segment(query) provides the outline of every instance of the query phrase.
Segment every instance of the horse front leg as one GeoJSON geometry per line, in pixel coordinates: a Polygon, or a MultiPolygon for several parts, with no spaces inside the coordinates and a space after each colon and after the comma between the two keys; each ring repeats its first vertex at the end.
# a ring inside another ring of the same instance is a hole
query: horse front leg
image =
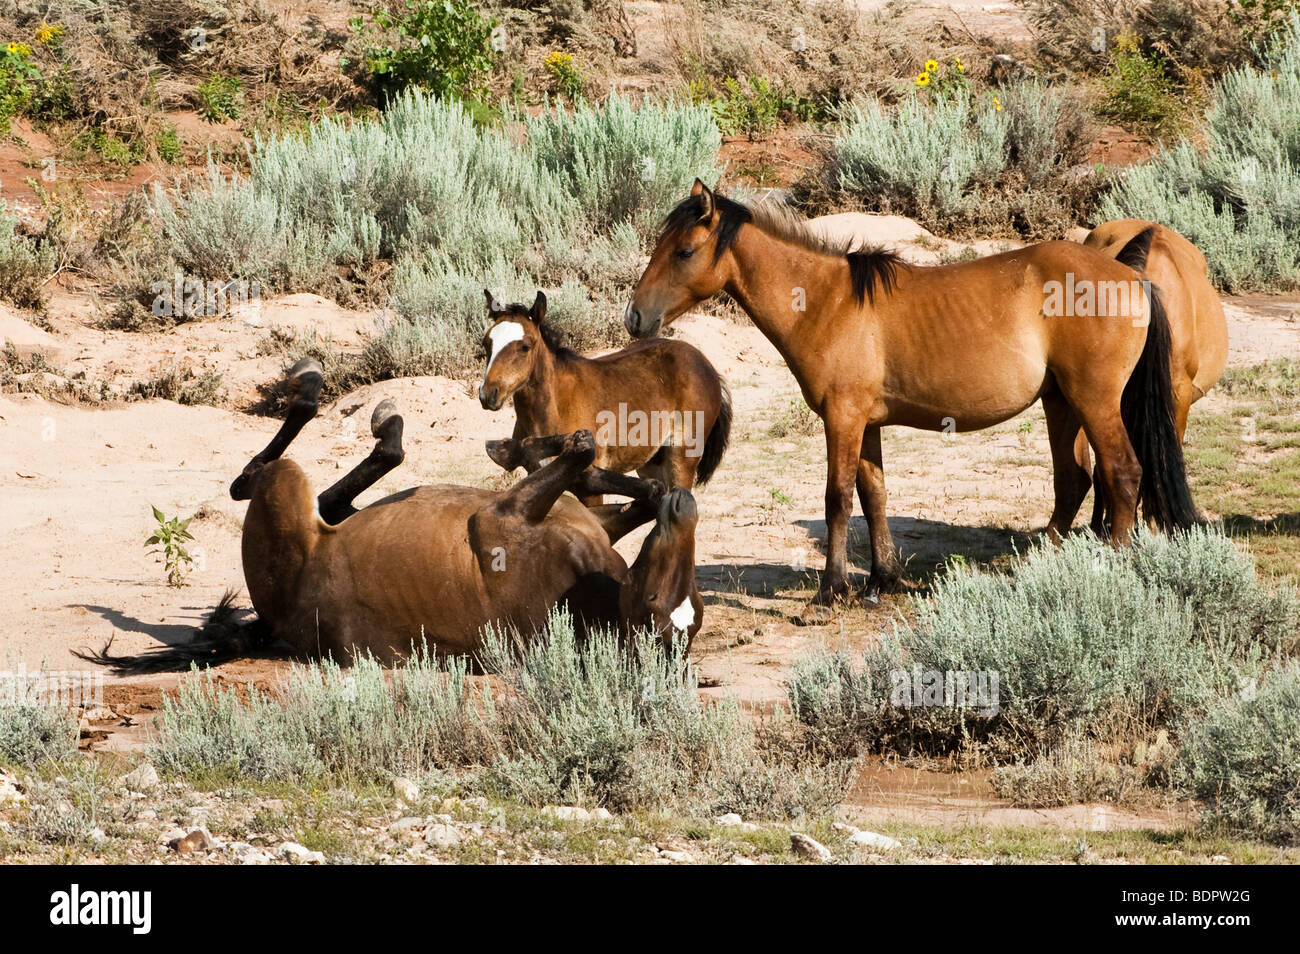
{"type": "Polygon", "coordinates": [[[829,414],[824,417],[828,456],[828,473],[825,498],[825,507],[827,530],[827,561],[815,603],[825,606],[848,594],[849,588],[847,576],[847,532],[852,510],[855,481],[862,445],[864,426],[859,422],[842,420],[829,414]]]}
{"type": "Polygon", "coordinates": [[[902,579],[902,568],[898,560],[887,521],[886,512],[887,495],[883,467],[881,427],[875,426],[866,429],[857,468],[857,490],[868,523],[873,559],[867,598],[870,603],[878,602],[878,594],[882,591],[888,592],[897,589],[902,579]]]}

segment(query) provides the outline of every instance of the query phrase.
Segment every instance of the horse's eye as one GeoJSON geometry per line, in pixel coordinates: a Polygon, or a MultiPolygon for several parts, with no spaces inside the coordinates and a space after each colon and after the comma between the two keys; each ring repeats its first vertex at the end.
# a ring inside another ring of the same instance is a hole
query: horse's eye
{"type": "Polygon", "coordinates": [[[525,343],[521,345],[521,351],[525,353],[531,350],[531,344],[525,343]]]}
{"type": "Polygon", "coordinates": [[[694,248],[688,247],[682,247],[676,250],[676,255],[682,259],[689,259],[694,253],[694,248]]]}

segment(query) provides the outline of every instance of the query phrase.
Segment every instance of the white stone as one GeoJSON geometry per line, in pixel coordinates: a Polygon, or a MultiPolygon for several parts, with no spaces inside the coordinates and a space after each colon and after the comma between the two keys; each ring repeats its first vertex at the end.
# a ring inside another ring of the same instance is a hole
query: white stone
{"type": "Polygon", "coordinates": [[[156,770],[149,762],[143,762],[135,769],[121,778],[130,791],[144,793],[149,791],[158,786],[160,780],[156,770]]]}
{"type": "Polygon", "coordinates": [[[542,809],[543,814],[565,821],[587,821],[591,819],[591,814],[587,809],[577,806],[547,806],[542,809]]]}
{"type": "Polygon", "coordinates": [[[318,851],[313,851],[295,842],[284,842],[278,848],[281,857],[295,864],[322,864],[324,860],[323,854],[318,851]]]}
{"type": "Polygon", "coordinates": [[[449,850],[459,845],[462,839],[460,832],[455,828],[449,825],[438,823],[430,826],[425,833],[425,841],[428,846],[436,850],[449,850]]]}
{"type": "Polygon", "coordinates": [[[822,862],[831,861],[832,853],[825,846],[806,834],[799,832],[792,832],[790,837],[793,851],[798,855],[807,859],[822,862]]]}
{"type": "Polygon", "coordinates": [[[418,785],[409,779],[402,777],[395,777],[392,782],[392,786],[395,794],[399,799],[409,803],[416,801],[419,797],[420,791],[418,785]]]}
{"type": "Polygon", "coordinates": [[[892,851],[901,847],[901,842],[888,836],[870,831],[860,830],[851,835],[848,840],[851,845],[876,849],[882,851],[892,851]]]}

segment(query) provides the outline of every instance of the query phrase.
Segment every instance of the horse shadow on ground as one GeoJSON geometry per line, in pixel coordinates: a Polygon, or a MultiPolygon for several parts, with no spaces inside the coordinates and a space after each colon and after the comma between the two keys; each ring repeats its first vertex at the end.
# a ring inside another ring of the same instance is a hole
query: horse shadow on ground
{"type": "Polygon", "coordinates": [[[1228,514],[1221,517],[1221,521],[1226,533],[1232,536],[1300,536],[1300,512],[1280,514],[1270,518],[1259,518],[1242,514],[1228,514]]]}
{"type": "MultiPolygon", "coordinates": [[[[1044,534],[994,526],[969,526],[905,517],[889,518],[889,526],[904,569],[905,578],[923,593],[936,574],[956,557],[973,564],[996,564],[1031,548],[1044,534]]],[[[794,591],[807,595],[816,590],[825,555],[826,524],[824,520],[795,520],[794,525],[803,528],[809,535],[808,543],[792,548],[785,563],[718,562],[696,566],[698,586],[710,596],[709,603],[739,609],[747,608],[741,597],[773,598],[794,596],[794,591]]],[[[850,525],[849,550],[852,583],[857,586],[865,585],[872,559],[866,521],[856,517],[850,525]]]]}
{"type": "MultiPolygon", "coordinates": [[[[191,665],[209,666],[236,659],[282,659],[297,658],[284,644],[273,643],[268,630],[252,610],[236,607],[234,592],[227,592],[215,607],[208,611],[201,624],[149,624],[108,607],[81,604],[84,609],[97,613],[121,632],[138,632],[156,639],[161,644],[133,655],[116,655],[111,652],[116,633],[98,650],[87,648],[71,651],[77,658],[106,667],[115,675],[122,676],[188,671],[191,665]]],[[[205,612],[202,607],[185,607],[201,614],[205,612]]]]}
{"type": "MultiPolygon", "coordinates": [[[[92,604],[69,604],[67,608],[82,609],[97,615],[113,626],[116,631],[124,633],[137,633],[145,635],[166,646],[176,646],[189,641],[202,623],[190,624],[147,623],[111,607],[92,604]]],[[[202,607],[183,607],[188,611],[192,610],[201,616],[210,610],[202,607]]]]}

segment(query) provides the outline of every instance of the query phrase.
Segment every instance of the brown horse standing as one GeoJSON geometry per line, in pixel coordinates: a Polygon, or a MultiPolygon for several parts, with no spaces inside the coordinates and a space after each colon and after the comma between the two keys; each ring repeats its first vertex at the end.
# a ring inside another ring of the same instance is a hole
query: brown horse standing
{"type": "MultiPolygon", "coordinates": [[[[1128,219],[1105,222],[1093,229],[1084,240],[1085,244],[1114,258],[1140,234],[1150,230],[1151,238],[1144,271],[1148,279],[1161,289],[1162,301],[1169,319],[1171,342],[1171,372],[1175,406],[1175,425],[1181,442],[1184,438],[1190,406],[1206,394],[1219,380],[1226,366],[1228,351],[1228,332],[1222,303],[1209,279],[1205,257],[1191,242],[1173,229],[1146,220],[1128,219]]],[[[1094,500],[1092,529],[1102,533],[1106,522],[1104,500],[1099,488],[1094,500]]]]}
{"type": "Polygon", "coordinates": [[[667,492],[655,481],[640,481],[638,500],[589,510],[567,493],[627,492],[627,477],[614,489],[591,465],[596,443],[586,431],[544,438],[537,451],[553,459],[503,492],[447,485],[415,487],[355,510],[351,500],[402,461],[402,421],[389,401],[381,403],[371,423],[378,442],[370,457],[317,498],[300,466],[281,455],[315,413],[323,381],[319,366],[308,359],[294,368],[288,381],[294,395],[284,426],[232,484],[231,497],[250,500],[242,534],[242,560],[246,583],[256,611],[273,636],[306,653],[346,660],[358,651],[370,651],[387,663],[403,656],[422,638],[440,653],[473,653],[487,624],[518,628],[529,637],[558,603],[568,603],[582,632],[589,626],[651,630],[666,644],[683,638],[687,646],[701,624],[702,606],[694,575],[695,504],[688,490],[667,492]],[[652,519],[656,523],[630,570],[611,543],[652,519]]]}
{"type": "Polygon", "coordinates": [[[829,553],[817,601],[825,603],[847,592],[847,529],[855,482],[869,525],[872,548],[872,593],[902,576],[886,521],[881,427],[895,423],[928,430],[976,430],[1008,420],[1041,398],[1047,415],[1058,496],[1048,529],[1057,536],[1068,529],[1082,501],[1072,471],[1081,466],[1075,457],[1075,436],[1081,428],[1096,453],[1102,485],[1114,506],[1113,539],[1128,541],[1140,496],[1161,526],[1189,525],[1195,518],[1173,419],[1169,325],[1158,295],[1129,264],[1137,254],[1126,251],[1114,259],[1077,243],[1051,242],[977,260],[933,268],[910,267],[889,251],[850,251],[810,236],[802,221],[779,209],[752,209],[713,193],[697,179],[690,195],[675,207],[627,308],[624,325],[636,337],[651,336],[699,302],[725,290],[778,349],[795,375],[806,402],[824,421],[828,455],[826,508],[829,553]]]}
{"type": "Polygon", "coordinates": [[[642,477],[658,479],[668,488],[704,485],[716,469],[728,444],[731,421],[731,398],[725,382],[703,354],[684,342],[661,340],[638,342],[611,354],[590,359],[560,346],[552,328],[546,324],[546,297],[540,290],[532,306],[499,303],[485,290],[491,324],[486,333],[487,366],[479,395],[483,407],[496,411],[513,397],[517,420],[511,441],[490,443],[489,454],[506,469],[537,465],[518,453],[521,440],[583,429],[593,432],[597,443],[596,467],[617,473],[638,472],[642,477]]]}

